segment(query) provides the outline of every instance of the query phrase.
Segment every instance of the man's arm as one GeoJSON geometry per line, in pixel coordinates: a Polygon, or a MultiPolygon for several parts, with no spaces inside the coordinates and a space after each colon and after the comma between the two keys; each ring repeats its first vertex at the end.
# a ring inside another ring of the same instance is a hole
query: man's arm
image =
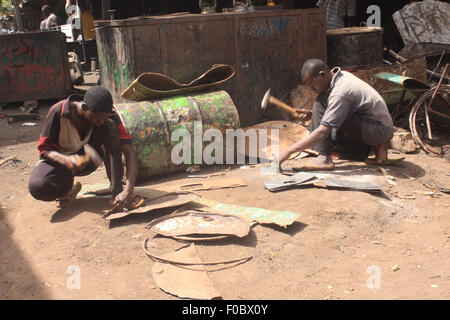
{"type": "Polygon", "coordinates": [[[324,140],[330,135],[332,128],[331,126],[326,126],[322,124],[309,134],[309,135],[297,142],[292,145],[286,150],[280,154],[278,161],[278,169],[280,169],[283,162],[287,160],[292,153],[296,152],[300,152],[306,149],[312,148],[313,147],[324,140]]]}
{"type": "Polygon", "coordinates": [[[88,163],[88,159],[87,156],[81,156],[77,154],[71,155],[65,155],[60,153],[56,151],[49,151],[46,156],[46,158],[60,164],[64,166],[72,172],[72,174],[83,169],[86,165],[88,163]]]}
{"type": "Polygon", "coordinates": [[[124,191],[127,191],[130,195],[133,194],[135,184],[137,177],[138,172],[137,165],[137,158],[136,153],[132,145],[133,144],[122,144],[121,149],[122,147],[122,152],[124,153],[126,162],[126,169],[127,179],[124,191]]]}
{"type": "Polygon", "coordinates": [[[121,149],[125,156],[126,165],[126,169],[127,179],[126,184],[122,192],[117,195],[114,200],[114,209],[119,210],[126,206],[132,198],[134,194],[134,188],[137,177],[138,170],[137,167],[137,157],[134,149],[131,143],[127,144],[122,144],[121,149]]]}

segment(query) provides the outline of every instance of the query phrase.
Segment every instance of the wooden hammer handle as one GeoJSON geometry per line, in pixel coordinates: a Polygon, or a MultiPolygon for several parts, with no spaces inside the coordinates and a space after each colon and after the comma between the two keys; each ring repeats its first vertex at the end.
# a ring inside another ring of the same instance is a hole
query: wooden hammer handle
{"type": "Polygon", "coordinates": [[[290,113],[295,116],[299,113],[303,113],[310,114],[311,112],[310,110],[302,109],[296,109],[290,106],[283,102],[272,96],[270,96],[268,102],[273,104],[282,109],[290,113]]]}

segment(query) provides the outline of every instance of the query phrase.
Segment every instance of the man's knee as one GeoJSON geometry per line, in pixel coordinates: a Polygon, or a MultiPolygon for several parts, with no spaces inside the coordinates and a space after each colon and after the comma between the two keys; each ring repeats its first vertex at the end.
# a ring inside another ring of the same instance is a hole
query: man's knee
{"type": "Polygon", "coordinates": [[[60,181],[62,182],[57,184],[49,182],[42,178],[38,179],[30,179],[28,183],[28,189],[30,193],[35,199],[43,201],[53,201],[62,196],[68,193],[72,188],[73,183],[73,179],[65,181],[60,181]]]}

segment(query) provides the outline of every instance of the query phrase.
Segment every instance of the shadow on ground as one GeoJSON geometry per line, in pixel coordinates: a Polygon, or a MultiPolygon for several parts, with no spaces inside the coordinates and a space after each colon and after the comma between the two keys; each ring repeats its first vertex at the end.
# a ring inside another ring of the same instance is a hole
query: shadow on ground
{"type": "Polygon", "coordinates": [[[50,298],[44,289],[44,285],[35,274],[31,266],[12,237],[13,231],[11,227],[6,220],[4,212],[0,209],[0,261],[3,263],[0,263],[0,299],[48,299],[50,298]]]}

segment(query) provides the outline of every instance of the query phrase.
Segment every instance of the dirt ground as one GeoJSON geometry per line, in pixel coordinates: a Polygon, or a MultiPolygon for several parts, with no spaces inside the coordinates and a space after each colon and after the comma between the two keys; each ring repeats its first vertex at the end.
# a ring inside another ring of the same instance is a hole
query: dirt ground
{"type": "MultiPolygon", "coordinates": [[[[234,267],[209,273],[211,280],[224,299],[288,299],[450,299],[450,196],[426,186],[450,186],[450,162],[444,158],[431,157],[420,151],[414,154],[407,154],[404,162],[390,168],[389,174],[396,178],[392,186],[380,170],[360,162],[338,161],[337,169],[359,169],[354,175],[369,175],[385,188],[388,197],[363,192],[332,190],[317,187],[299,188],[273,193],[265,189],[263,182],[276,177],[262,176],[258,166],[244,169],[234,165],[225,177],[242,177],[248,186],[244,187],[199,192],[203,198],[239,205],[294,212],[300,215],[295,223],[285,228],[274,225],[255,225],[246,238],[197,243],[197,249],[202,260],[218,260],[253,255],[252,260],[234,267]],[[401,195],[415,196],[411,200],[401,195]]],[[[73,208],[57,209],[54,204],[34,200],[27,191],[27,181],[38,159],[37,142],[42,119],[34,127],[22,126],[22,122],[6,125],[5,119],[0,119],[0,162],[13,155],[18,161],[8,162],[0,166],[0,299],[179,299],[159,289],[152,278],[151,272],[154,262],[143,252],[142,243],[150,235],[145,227],[153,219],[173,211],[162,210],[147,214],[128,217],[108,225],[101,216],[108,207],[106,199],[79,199],[73,208]],[[72,274],[70,266],[78,266],[80,273],[80,289],[69,289],[67,283],[72,274]]],[[[184,244],[168,238],[156,238],[151,243],[151,250],[160,255],[171,252],[184,244]]],[[[99,169],[95,174],[78,179],[82,184],[107,183],[105,169],[99,169]]],[[[185,172],[146,182],[146,185],[165,183],[187,177],[185,172]]],[[[206,173],[224,170],[229,166],[216,166],[200,171],[206,173]]],[[[5,113],[19,112],[16,107],[7,107],[5,113]]],[[[40,113],[46,114],[47,107],[41,107],[40,113]]]]}

